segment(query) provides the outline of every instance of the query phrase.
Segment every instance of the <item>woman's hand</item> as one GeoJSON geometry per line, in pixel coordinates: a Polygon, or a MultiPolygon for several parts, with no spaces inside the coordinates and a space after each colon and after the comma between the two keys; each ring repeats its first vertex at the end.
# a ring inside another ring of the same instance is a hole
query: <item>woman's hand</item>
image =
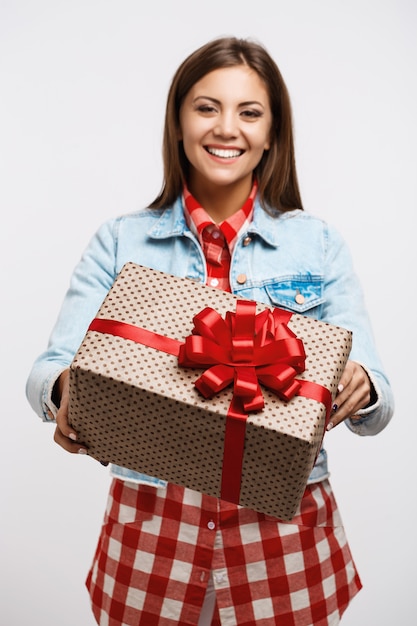
{"type": "Polygon", "coordinates": [[[357,363],[353,361],[348,361],[339,383],[338,392],[333,405],[333,412],[327,427],[327,431],[339,424],[348,418],[358,419],[361,417],[356,415],[357,411],[367,406],[371,399],[371,391],[372,387],[368,376],[364,369],[357,363]]]}
{"type": "Polygon", "coordinates": [[[54,441],[67,451],[71,453],[86,454],[88,449],[82,444],[77,443],[77,433],[70,426],[68,420],[69,392],[69,369],[62,372],[57,382],[57,389],[59,400],[59,408],[55,419],[57,424],[54,435],[54,441]]]}

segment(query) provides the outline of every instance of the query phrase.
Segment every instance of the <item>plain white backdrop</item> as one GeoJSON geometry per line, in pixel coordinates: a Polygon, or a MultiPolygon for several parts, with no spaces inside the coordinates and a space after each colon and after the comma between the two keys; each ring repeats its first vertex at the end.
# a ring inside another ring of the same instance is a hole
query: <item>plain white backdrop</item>
{"type": "Polygon", "coordinates": [[[34,358],[44,349],[74,266],[93,232],[106,218],[144,206],[157,195],[161,182],[161,138],[166,92],[177,65],[196,47],[221,34],[253,37],[265,44],[279,65],[290,91],[294,111],[297,161],[304,208],[336,224],[348,241],[363,285],[379,350],[396,396],[396,414],[390,426],[376,438],[359,439],[342,426],[326,436],[333,484],[364,587],[344,616],[343,626],[411,626],[415,625],[416,497],[415,320],[416,288],[415,215],[417,207],[416,110],[417,6],[414,0],[228,0],[196,1],[84,0],[0,0],[0,132],[1,376],[0,621],[3,626],[25,626],[31,622],[48,626],[93,626],[84,580],[94,552],[109,484],[108,470],[88,458],[69,456],[52,442],[53,427],[39,421],[25,399],[25,381],[34,358]]]}

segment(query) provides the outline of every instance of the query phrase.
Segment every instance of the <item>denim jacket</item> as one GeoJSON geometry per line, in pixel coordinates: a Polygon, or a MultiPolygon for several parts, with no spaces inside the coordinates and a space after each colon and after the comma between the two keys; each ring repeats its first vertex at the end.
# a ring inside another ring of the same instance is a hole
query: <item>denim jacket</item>
{"type": "MultiPolygon", "coordinates": [[[[338,232],[320,219],[300,210],[282,213],[265,211],[256,200],[253,221],[239,237],[231,257],[230,282],[234,294],[315,318],[349,329],[354,334],[350,358],[358,362],[366,369],[374,388],[376,402],[360,411],[360,420],[345,420],[347,427],[357,435],[375,435],[387,425],[393,413],[393,399],[391,389],[378,357],[360,285],[354,271],[348,248],[338,232]]],[[[57,410],[52,401],[53,385],[61,372],[69,366],[91,322],[121,268],[129,261],[204,284],[206,280],[206,264],[200,244],[186,224],[181,197],[174,205],[164,210],[146,209],[111,219],[102,225],[91,240],[73,273],[70,285],[46,350],[35,361],[27,382],[27,396],[32,407],[42,419],[49,422],[48,407],[55,415],[57,410]]],[[[165,482],[113,465],[112,474],[124,479],[163,486],[165,482]]],[[[322,448],[308,482],[318,482],[328,477],[327,456],[322,448]]]]}

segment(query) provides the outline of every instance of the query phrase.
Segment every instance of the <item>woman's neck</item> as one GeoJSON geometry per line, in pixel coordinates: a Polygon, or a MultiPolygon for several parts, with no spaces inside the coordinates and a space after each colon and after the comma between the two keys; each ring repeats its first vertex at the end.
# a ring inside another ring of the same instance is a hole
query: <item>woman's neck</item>
{"type": "Polygon", "coordinates": [[[215,223],[220,223],[227,219],[241,208],[247,199],[252,189],[252,179],[246,181],[242,181],[238,184],[221,186],[217,185],[215,186],[195,184],[191,180],[188,185],[189,190],[215,223]]]}

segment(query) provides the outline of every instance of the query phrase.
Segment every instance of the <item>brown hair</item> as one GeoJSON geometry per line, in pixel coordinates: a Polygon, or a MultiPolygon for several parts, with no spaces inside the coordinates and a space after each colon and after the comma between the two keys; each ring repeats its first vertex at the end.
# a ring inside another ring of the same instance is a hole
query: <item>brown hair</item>
{"type": "Polygon", "coordinates": [[[255,171],[259,187],[260,204],[266,209],[273,208],[283,211],[287,211],[302,207],[296,172],[294,150],[291,107],[288,91],[277,66],[264,47],[258,43],[245,39],[227,37],[213,40],[198,49],[185,59],[176,72],[172,81],[167,100],[163,144],[164,182],[160,193],[150,206],[154,208],[162,208],[172,204],[181,193],[188,171],[188,161],[178,137],[180,108],[187,94],[194,84],[210,72],[220,68],[245,65],[255,71],[266,85],[269,95],[272,114],[271,142],[270,149],[264,152],[263,156],[255,171]]]}

